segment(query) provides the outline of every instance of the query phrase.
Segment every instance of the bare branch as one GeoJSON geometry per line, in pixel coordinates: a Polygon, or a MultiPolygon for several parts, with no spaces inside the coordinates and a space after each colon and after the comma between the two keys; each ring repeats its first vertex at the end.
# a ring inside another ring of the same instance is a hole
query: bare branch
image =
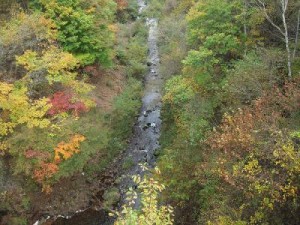
{"type": "MultiPolygon", "coordinates": [[[[280,27],[273,22],[273,20],[272,20],[267,12],[267,10],[265,6],[265,3],[263,1],[259,0],[256,0],[259,2],[258,7],[261,7],[259,8],[263,11],[266,18],[270,23],[271,25],[277,29],[280,33],[281,34],[284,36],[285,36],[285,34],[280,27]]],[[[280,0],[283,1],[285,0],[280,0]]]]}

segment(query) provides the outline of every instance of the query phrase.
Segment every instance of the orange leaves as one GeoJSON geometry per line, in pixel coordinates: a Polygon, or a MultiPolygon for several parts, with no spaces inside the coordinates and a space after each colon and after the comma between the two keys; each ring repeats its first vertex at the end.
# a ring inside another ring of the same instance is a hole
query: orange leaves
{"type": "Polygon", "coordinates": [[[42,162],[40,165],[39,169],[35,169],[34,172],[34,177],[37,182],[41,183],[43,182],[45,178],[51,178],[58,170],[58,166],[54,163],[50,163],[42,162]]]}
{"type": "Polygon", "coordinates": [[[222,149],[226,153],[230,152],[239,158],[236,150],[248,150],[250,146],[253,141],[252,132],[256,118],[252,114],[249,110],[244,111],[241,110],[233,116],[225,115],[222,123],[220,127],[220,131],[215,133],[210,140],[210,144],[213,148],[222,149]]]}
{"type": "Polygon", "coordinates": [[[52,190],[51,185],[51,178],[58,172],[59,168],[59,164],[62,160],[66,160],[70,158],[74,154],[79,152],[80,143],[84,141],[85,137],[79,134],[75,134],[68,143],[60,142],[54,150],[55,156],[54,154],[54,159],[52,162],[48,162],[51,154],[30,149],[25,152],[24,155],[28,160],[33,158],[41,160],[37,167],[33,172],[33,177],[37,183],[42,184],[42,191],[49,194],[52,190]]]}
{"type": "Polygon", "coordinates": [[[57,172],[59,168],[57,167],[59,166],[54,163],[50,163],[42,162],[39,167],[39,168],[34,170],[34,174],[33,176],[36,181],[41,184],[43,185],[42,190],[47,193],[50,193],[52,190],[51,186],[45,182],[49,179],[57,172]]]}
{"type": "Polygon", "coordinates": [[[243,154],[253,148],[252,144],[256,143],[260,143],[261,140],[280,128],[280,121],[286,119],[291,114],[298,111],[300,104],[300,94],[299,81],[295,80],[294,82],[286,83],[282,89],[276,87],[272,93],[266,93],[260,98],[254,101],[252,105],[245,107],[243,110],[239,109],[234,115],[225,115],[218,131],[214,133],[208,141],[208,143],[212,148],[221,150],[237,158],[243,158],[243,154]]]}
{"type": "Polygon", "coordinates": [[[70,158],[73,154],[77,153],[81,150],[79,150],[80,143],[84,141],[85,139],[85,137],[81,135],[77,134],[75,135],[74,135],[68,143],[62,142],[60,142],[54,151],[55,151],[55,155],[54,159],[57,163],[61,161],[63,159],[65,160],[70,158]]]}

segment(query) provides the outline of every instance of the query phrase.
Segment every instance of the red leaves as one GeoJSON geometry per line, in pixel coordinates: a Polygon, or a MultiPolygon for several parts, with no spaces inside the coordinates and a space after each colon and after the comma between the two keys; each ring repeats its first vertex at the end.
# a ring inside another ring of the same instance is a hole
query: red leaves
{"type": "Polygon", "coordinates": [[[60,142],[54,150],[55,155],[53,161],[49,162],[51,155],[46,152],[42,152],[31,149],[25,151],[24,156],[28,159],[39,159],[38,163],[37,163],[33,172],[33,179],[38,183],[42,185],[43,192],[49,193],[52,191],[51,184],[51,178],[57,173],[59,169],[59,165],[62,160],[66,160],[76,153],[80,152],[80,143],[84,141],[85,137],[79,134],[75,134],[68,143],[60,142]]]}
{"type": "Polygon", "coordinates": [[[87,108],[83,102],[77,101],[74,102],[73,99],[73,95],[69,93],[62,92],[58,92],[53,95],[53,96],[50,100],[50,101],[52,105],[51,109],[48,112],[49,115],[54,115],[65,112],[71,112],[75,115],[78,116],[78,113],[87,111],[87,108]]]}

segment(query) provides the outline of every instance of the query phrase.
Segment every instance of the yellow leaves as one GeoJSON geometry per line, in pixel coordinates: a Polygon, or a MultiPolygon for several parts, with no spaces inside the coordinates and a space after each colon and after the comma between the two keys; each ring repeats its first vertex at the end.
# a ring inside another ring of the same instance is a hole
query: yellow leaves
{"type": "Polygon", "coordinates": [[[12,132],[14,127],[20,124],[25,124],[30,128],[35,127],[46,128],[50,123],[50,121],[44,117],[50,107],[48,103],[48,99],[46,98],[41,99],[33,101],[30,100],[27,95],[27,88],[21,85],[15,86],[6,83],[0,82],[0,107],[3,111],[7,113],[6,118],[0,118],[0,135],[4,136],[12,132]]]}
{"type": "Polygon", "coordinates": [[[94,7],[90,7],[90,8],[85,10],[86,13],[88,14],[92,14],[96,12],[96,8],[94,7]]]}
{"type": "Polygon", "coordinates": [[[254,158],[255,159],[251,159],[251,161],[250,161],[244,166],[243,171],[244,172],[245,172],[250,175],[253,176],[260,173],[262,168],[261,167],[259,164],[258,160],[254,158]]]}
{"type": "MultiPolygon", "coordinates": [[[[151,177],[146,178],[142,178],[139,176],[134,176],[133,178],[134,182],[137,182],[138,187],[141,191],[141,210],[137,211],[132,208],[134,205],[137,198],[137,193],[131,189],[127,194],[127,205],[122,207],[121,213],[115,213],[118,217],[117,221],[113,224],[118,225],[128,224],[133,225],[147,225],[151,224],[162,225],[169,225],[173,224],[173,208],[169,206],[158,205],[158,197],[159,193],[165,189],[165,186],[161,184],[151,177]]],[[[160,173],[159,169],[155,168],[155,173],[160,173]]]]}
{"type": "Polygon", "coordinates": [[[29,71],[33,71],[39,69],[40,65],[38,65],[37,54],[37,53],[30,50],[28,50],[21,56],[16,57],[17,64],[22,65],[23,65],[25,69],[29,71]]]}
{"type": "Polygon", "coordinates": [[[73,82],[78,74],[69,71],[72,70],[78,66],[78,61],[71,53],[65,52],[54,46],[50,46],[48,49],[43,52],[40,57],[37,53],[30,50],[27,51],[21,56],[16,57],[18,64],[23,66],[30,72],[39,70],[46,69],[48,73],[47,78],[50,84],[54,82],[60,82],[68,86],[72,80],[73,82]]]}
{"type": "Polygon", "coordinates": [[[16,57],[18,64],[23,66],[27,69],[29,73],[34,71],[43,70],[47,70],[47,74],[46,77],[50,84],[57,82],[59,82],[66,86],[70,87],[76,92],[81,95],[85,95],[92,90],[93,86],[82,81],[76,80],[77,74],[76,72],[70,72],[79,66],[79,62],[71,53],[65,52],[54,46],[52,46],[43,52],[41,56],[34,52],[30,50],[27,51],[21,56],[16,57]]]}
{"type": "Polygon", "coordinates": [[[9,122],[3,122],[1,118],[0,120],[0,136],[4,136],[8,135],[8,134],[13,132],[13,130],[16,125],[15,123],[9,122]]]}
{"type": "Polygon", "coordinates": [[[18,43],[22,43],[24,39],[31,35],[38,40],[44,41],[50,43],[56,38],[57,34],[56,26],[52,20],[44,17],[39,14],[32,14],[28,15],[23,12],[21,12],[13,19],[6,23],[0,31],[0,36],[1,42],[5,45],[12,45],[17,42],[18,43]]]}
{"type": "Polygon", "coordinates": [[[118,30],[118,25],[116,24],[110,24],[109,26],[108,24],[108,29],[114,33],[116,33],[118,30]]]}
{"type": "Polygon", "coordinates": [[[299,173],[300,171],[300,158],[297,148],[296,150],[294,144],[290,142],[279,147],[273,151],[273,155],[276,159],[276,164],[286,169],[292,173],[299,173]]]}
{"type": "Polygon", "coordinates": [[[274,200],[273,199],[265,198],[267,197],[263,198],[263,205],[266,207],[271,209],[272,211],[274,207],[274,200]]]}
{"type": "Polygon", "coordinates": [[[5,98],[9,93],[10,92],[12,91],[13,87],[13,85],[11,84],[6,83],[2,82],[0,82],[0,102],[4,100],[5,98]]]}
{"type": "Polygon", "coordinates": [[[191,80],[185,77],[181,76],[175,76],[171,79],[169,79],[167,83],[165,88],[166,92],[164,96],[163,95],[163,100],[165,103],[172,104],[181,104],[186,102],[190,100],[194,95],[193,85],[191,80]]]}
{"type": "Polygon", "coordinates": [[[50,19],[48,19],[43,16],[39,18],[39,22],[42,26],[47,28],[46,35],[47,35],[49,39],[54,39],[52,40],[56,39],[57,35],[57,31],[55,23],[50,19]]]}
{"type": "Polygon", "coordinates": [[[85,137],[81,135],[77,134],[75,135],[74,135],[68,143],[62,142],[60,142],[54,151],[55,153],[54,160],[57,162],[59,162],[64,159],[65,160],[69,159],[73,154],[80,152],[79,147],[80,147],[80,143],[84,141],[85,139],[85,137]]]}
{"type": "Polygon", "coordinates": [[[203,11],[200,11],[199,8],[204,6],[206,4],[202,3],[198,2],[200,3],[197,3],[197,6],[199,7],[192,7],[189,11],[188,15],[186,16],[186,20],[189,22],[198,18],[203,17],[208,14],[203,11]]]}
{"type": "Polygon", "coordinates": [[[0,141],[0,156],[5,154],[5,153],[8,149],[8,144],[4,141],[0,141]]]}
{"type": "Polygon", "coordinates": [[[48,103],[49,100],[46,98],[44,98],[37,100],[30,104],[28,104],[28,98],[26,102],[23,106],[25,110],[23,111],[22,116],[19,117],[18,122],[18,123],[22,124],[26,123],[29,128],[38,127],[43,128],[47,127],[51,124],[50,123],[49,119],[45,118],[44,117],[51,106],[48,103]]]}

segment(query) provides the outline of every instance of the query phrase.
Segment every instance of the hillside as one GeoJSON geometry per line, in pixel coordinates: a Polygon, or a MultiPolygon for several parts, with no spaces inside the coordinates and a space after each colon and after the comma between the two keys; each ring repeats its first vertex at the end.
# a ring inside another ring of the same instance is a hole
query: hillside
{"type": "Polygon", "coordinates": [[[79,0],[1,0],[0,5],[0,225],[79,224],[152,225],[244,225],[248,224],[277,225],[296,225],[300,224],[300,60],[300,2],[295,0],[79,0]]]}

